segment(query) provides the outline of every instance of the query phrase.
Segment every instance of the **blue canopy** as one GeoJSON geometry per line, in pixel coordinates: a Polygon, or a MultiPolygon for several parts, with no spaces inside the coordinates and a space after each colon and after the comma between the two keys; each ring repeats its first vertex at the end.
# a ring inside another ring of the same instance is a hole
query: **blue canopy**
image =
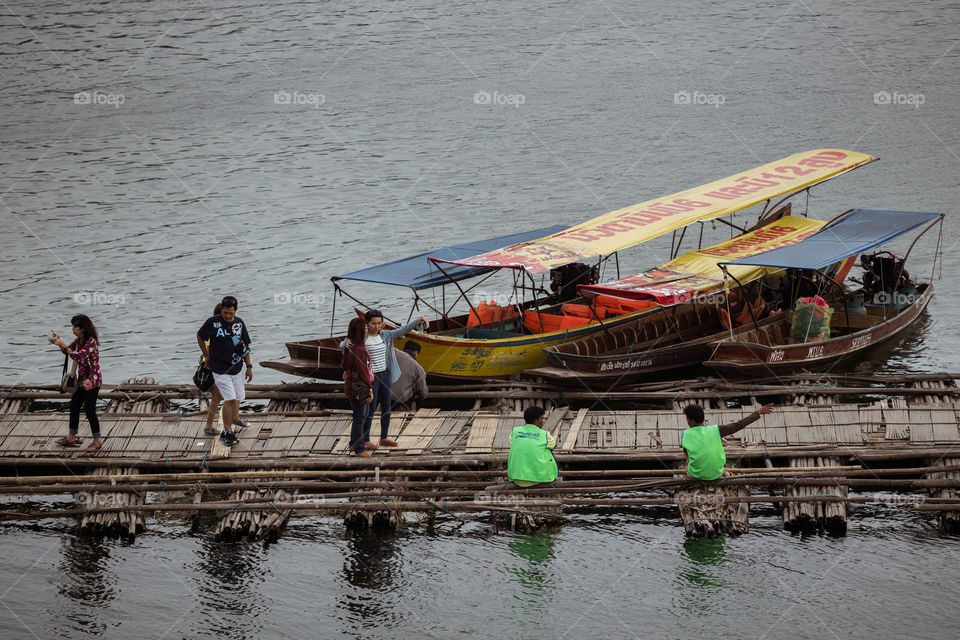
{"type": "Polygon", "coordinates": [[[815,270],[823,268],[849,257],[869,250],[896,238],[919,226],[932,221],[943,215],[939,213],[854,209],[842,215],[809,237],[797,243],[733,261],[718,263],[724,265],[761,266],[815,270]]]}
{"type": "Polygon", "coordinates": [[[493,270],[489,267],[469,267],[452,265],[444,268],[449,277],[440,271],[428,258],[433,257],[451,261],[463,260],[476,255],[551,235],[567,229],[566,226],[557,225],[549,227],[482,240],[474,241],[421,253],[406,258],[332,277],[333,281],[345,279],[411,287],[418,290],[439,286],[450,282],[451,278],[457,281],[480,275],[493,270]]]}

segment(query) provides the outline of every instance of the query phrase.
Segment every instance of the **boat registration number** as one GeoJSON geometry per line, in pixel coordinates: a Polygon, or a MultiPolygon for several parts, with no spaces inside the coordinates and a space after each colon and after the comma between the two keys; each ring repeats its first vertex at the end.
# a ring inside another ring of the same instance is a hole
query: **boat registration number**
{"type": "Polygon", "coordinates": [[[871,343],[872,338],[872,334],[867,334],[853,339],[852,344],[851,343],[852,348],[857,348],[865,346],[871,343]]]}
{"type": "Polygon", "coordinates": [[[618,361],[606,363],[602,363],[599,368],[600,373],[619,369],[632,369],[650,367],[653,363],[653,359],[640,359],[642,360],[618,361]]]}
{"type": "Polygon", "coordinates": [[[769,355],[768,360],[770,362],[779,362],[783,360],[784,356],[784,351],[781,349],[779,349],[774,351],[769,355]]]}

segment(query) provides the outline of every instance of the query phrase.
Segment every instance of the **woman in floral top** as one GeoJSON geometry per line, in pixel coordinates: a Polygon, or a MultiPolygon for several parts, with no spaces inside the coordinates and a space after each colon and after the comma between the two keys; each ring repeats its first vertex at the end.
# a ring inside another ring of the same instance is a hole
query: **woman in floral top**
{"type": "Polygon", "coordinates": [[[91,428],[93,441],[86,449],[93,452],[101,448],[102,443],[98,418],[96,414],[96,404],[102,381],[102,377],[99,363],[98,336],[96,328],[88,316],[79,313],[71,318],[72,330],[76,339],[67,346],[54,331],[50,341],[59,347],[65,354],[78,363],[77,376],[78,389],[72,396],[70,404],[69,435],[57,440],[58,444],[66,446],[78,446],[82,442],[77,436],[79,428],[80,411],[82,406],[91,428]]]}

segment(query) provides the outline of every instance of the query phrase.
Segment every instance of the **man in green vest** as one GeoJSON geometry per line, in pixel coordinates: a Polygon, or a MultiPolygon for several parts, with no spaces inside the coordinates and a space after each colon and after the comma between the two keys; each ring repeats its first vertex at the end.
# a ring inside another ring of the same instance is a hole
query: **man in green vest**
{"type": "Polygon", "coordinates": [[[761,406],[758,410],[736,422],[724,425],[704,425],[705,416],[702,407],[691,403],[683,409],[689,428],[684,431],[681,438],[681,445],[688,458],[687,473],[693,478],[706,481],[716,480],[723,475],[726,461],[721,438],[735,433],[772,411],[772,404],[761,406]]]}
{"type": "Polygon", "coordinates": [[[558,477],[558,467],[552,451],[556,444],[555,438],[542,428],[544,423],[544,409],[536,406],[526,408],[524,415],[525,425],[513,428],[508,459],[508,479],[521,488],[552,482],[558,477]]]}

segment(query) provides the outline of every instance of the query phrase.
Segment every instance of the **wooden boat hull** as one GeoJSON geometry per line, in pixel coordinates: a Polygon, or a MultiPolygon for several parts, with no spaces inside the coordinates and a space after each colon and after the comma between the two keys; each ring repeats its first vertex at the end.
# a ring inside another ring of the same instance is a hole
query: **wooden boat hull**
{"type": "MultiPolygon", "coordinates": [[[[721,325],[714,307],[683,305],[667,312],[664,316],[638,320],[622,327],[559,346],[545,349],[548,366],[526,371],[525,377],[541,378],[561,384],[573,384],[605,389],[642,382],[667,373],[698,366],[711,357],[715,342],[730,334],[721,325]]],[[[759,320],[759,326],[763,327],[780,320],[782,313],[759,320]]]]}
{"type": "Polygon", "coordinates": [[[342,371],[339,366],[339,359],[335,368],[326,366],[317,366],[315,361],[311,361],[295,359],[281,361],[265,361],[259,362],[260,366],[280,371],[280,372],[301,377],[305,377],[342,382],[342,371]]]}
{"type": "Polygon", "coordinates": [[[262,362],[263,367],[275,369],[285,373],[291,373],[299,376],[333,380],[342,380],[342,374],[341,364],[342,354],[339,345],[345,336],[291,342],[285,343],[290,357],[289,361],[262,362]]]}
{"type": "MultiPolygon", "coordinates": [[[[801,370],[819,371],[844,359],[854,357],[871,347],[893,338],[916,321],[927,306],[933,294],[933,284],[920,285],[921,294],[915,302],[895,315],[874,325],[855,332],[822,341],[796,344],[769,344],[732,340],[723,340],[717,343],[712,356],[704,364],[721,374],[732,377],[749,377],[791,374],[801,370]]],[[[834,323],[843,322],[845,313],[840,309],[833,314],[834,323]]]]}

